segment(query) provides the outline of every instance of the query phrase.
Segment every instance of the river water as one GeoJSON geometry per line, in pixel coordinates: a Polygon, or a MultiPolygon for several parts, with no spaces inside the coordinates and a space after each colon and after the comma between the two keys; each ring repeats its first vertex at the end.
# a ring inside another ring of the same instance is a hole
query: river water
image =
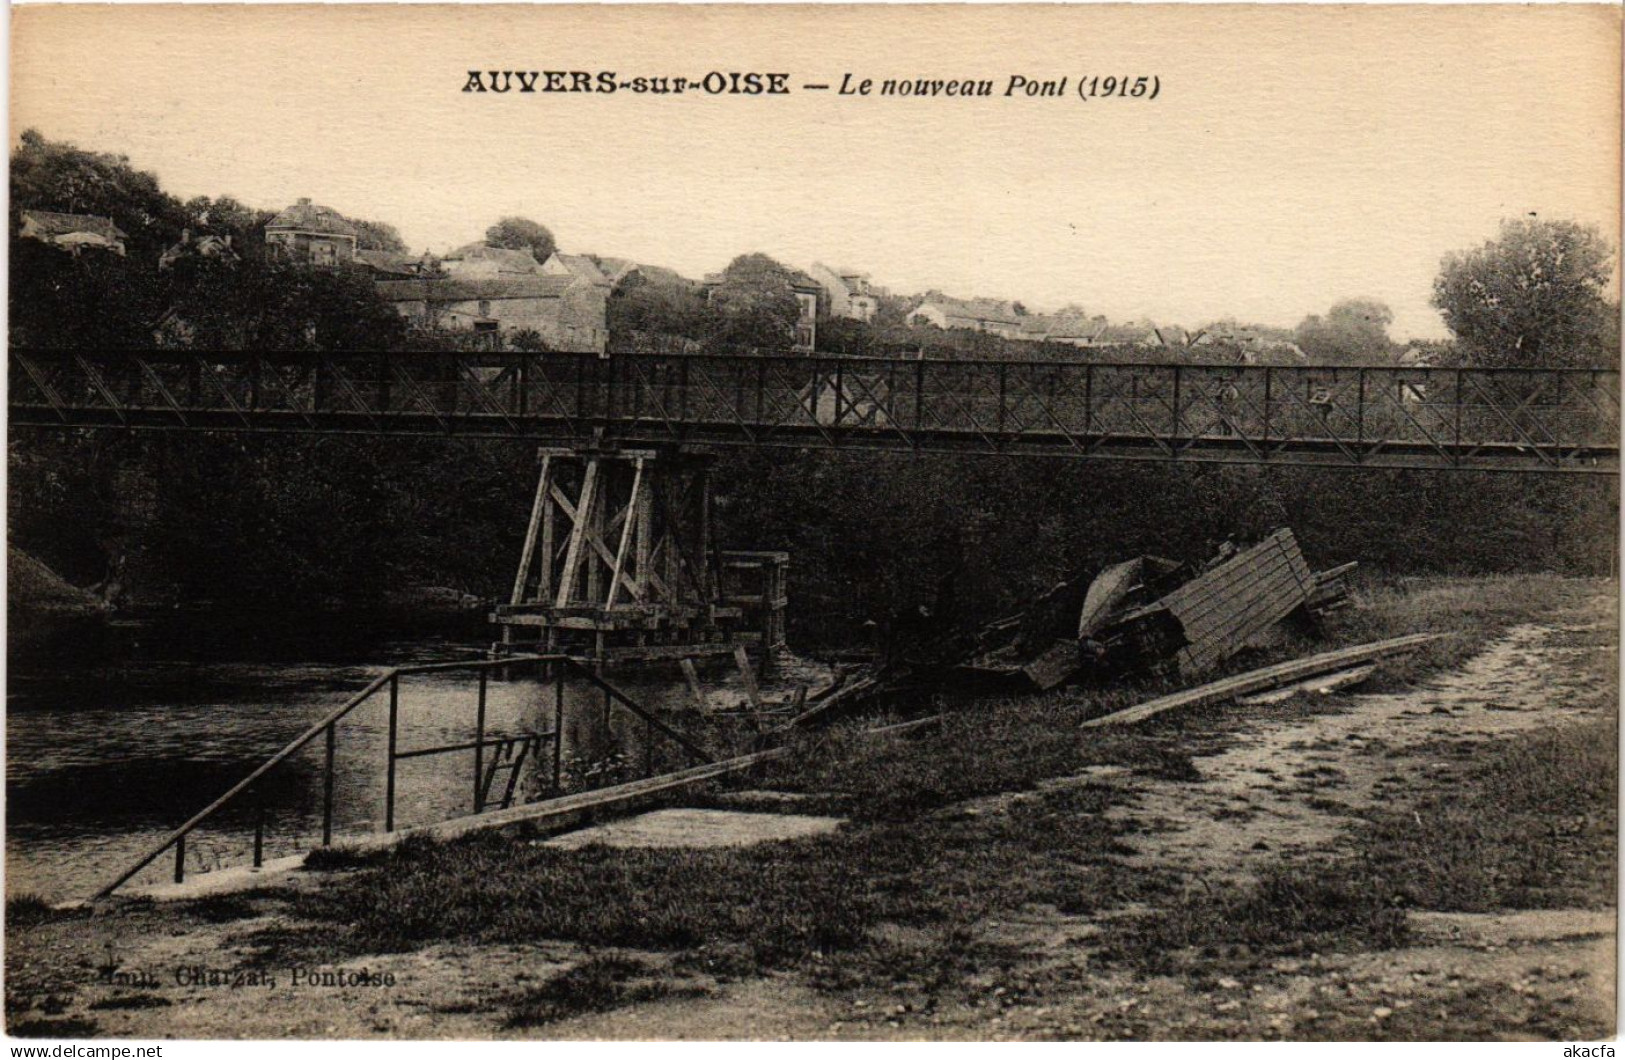
{"type": "MultiPolygon", "coordinates": [[[[160,841],[163,836],[389,667],[475,657],[479,629],[390,639],[349,628],[315,624],[265,637],[198,638],[194,630],[147,627],[133,639],[53,658],[11,658],[7,689],[5,882],[7,895],[31,893],[53,901],[87,896],[160,841]]],[[[266,859],[312,848],[320,839],[324,743],[320,737],[257,784],[257,799],[229,808],[188,838],[187,873],[249,862],[255,817],[264,813],[266,859]]],[[[559,762],[563,790],[580,790],[693,763],[664,736],[648,740],[643,722],[619,707],[606,712],[602,692],[579,680],[566,684],[564,737],[559,762]]],[[[389,697],[380,693],[338,725],[333,831],[339,836],[378,830],[383,822],[389,697]]],[[[399,751],[472,741],[475,733],[477,679],[472,673],[455,671],[402,678],[397,743],[399,751]]],[[[469,814],[474,800],[474,755],[472,750],[407,759],[397,764],[396,828],[469,814]]],[[[740,749],[743,725],[701,721],[673,667],[612,671],[609,681],[684,733],[695,733],[719,752],[740,749]]],[[[552,731],[555,687],[533,675],[491,676],[487,695],[487,735],[552,731]]],[[[545,741],[535,767],[522,769],[517,791],[532,798],[553,791],[554,753],[545,741]]],[[[705,678],[714,704],[742,701],[737,675],[714,667],[705,678]]],[[[160,882],[174,873],[172,850],[137,877],[135,883],[160,882]]]]}

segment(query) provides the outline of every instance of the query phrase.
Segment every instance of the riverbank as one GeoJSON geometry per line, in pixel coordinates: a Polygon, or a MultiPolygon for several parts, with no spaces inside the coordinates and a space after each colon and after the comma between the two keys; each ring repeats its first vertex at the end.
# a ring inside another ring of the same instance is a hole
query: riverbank
{"type": "Polygon", "coordinates": [[[1122,732],[1078,731],[1077,722],[1144,692],[1066,693],[968,705],[938,729],[876,742],[851,725],[808,736],[753,780],[776,799],[716,791],[703,803],[845,818],[834,832],[747,847],[565,849],[493,832],[354,860],[345,873],[301,873],[277,888],[190,903],[118,902],[91,915],[56,915],[26,904],[8,908],[7,1027],[15,1035],[193,1036],[997,1038],[1587,1038],[1612,1033],[1618,597],[1607,582],[1533,578],[1413,581],[1365,593],[1329,632],[1337,644],[1415,632],[1452,632],[1357,694],[1193,711],[1122,732]],[[259,974],[254,985],[178,984],[176,968],[259,974]],[[366,972],[365,984],[311,986],[308,971],[366,972]]]}

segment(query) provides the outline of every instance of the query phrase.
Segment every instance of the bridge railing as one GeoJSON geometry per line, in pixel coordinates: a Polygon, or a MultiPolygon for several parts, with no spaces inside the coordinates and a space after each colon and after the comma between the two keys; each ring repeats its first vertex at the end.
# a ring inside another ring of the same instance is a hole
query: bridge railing
{"type": "Polygon", "coordinates": [[[371,819],[386,833],[395,831],[397,820],[397,775],[400,762],[442,755],[469,754],[470,813],[480,814],[492,805],[507,806],[520,793],[517,783],[527,759],[538,777],[549,778],[553,793],[580,786],[565,781],[566,680],[578,680],[602,695],[602,714],[606,726],[615,710],[626,712],[640,726],[643,776],[674,767],[673,756],[689,765],[709,763],[714,758],[704,747],[658,718],[655,714],[576,659],[562,654],[537,655],[517,654],[496,658],[413,665],[389,669],[302,732],[237,783],[162,838],[94,894],[95,899],[109,896],[167,853],[173,853],[173,880],[177,885],[185,880],[189,839],[207,824],[222,822],[252,831],[252,867],[263,866],[270,823],[269,802],[291,783],[278,772],[291,769],[301,751],[321,740],[320,846],[330,846],[334,838],[339,785],[338,757],[343,724],[365,705],[381,698],[387,702],[381,817],[371,819]],[[472,727],[471,738],[438,745],[402,747],[402,678],[450,672],[472,672],[476,677],[471,715],[462,720],[472,727]],[[516,670],[537,671],[552,687],[551,729],[508,733],[492,731],[487,722],[489,675],[494,669],[510,675],[516,670]]]}
{"type": "Polygon", "coordinates": [[[1617,462],[1620,408],[1617,370],[1256,367],[1037,361],[946,361],[856,358],[683,355],[276,353],[12,351],[10,406],[14,423],[208,429],[428,432],[559,438],[603,432],[640,441],[974,449],[981,451],[1069,451],[1091,455],[1266,461],[1290,457],[1358,464],[1413,458],[1435,465],[1476,466],[1511,460],[1535,467],[1586,470],[1617,462]]]}

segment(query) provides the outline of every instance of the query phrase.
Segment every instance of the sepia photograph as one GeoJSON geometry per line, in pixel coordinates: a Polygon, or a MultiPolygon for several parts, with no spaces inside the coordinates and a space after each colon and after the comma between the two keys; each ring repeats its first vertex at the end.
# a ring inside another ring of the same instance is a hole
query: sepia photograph
{"type": "Polygon", "coordinates": [[[1618,1029],[1621,5],[24,4],[10,8],[3,1034],[24,1044],[148,1042],[118,1056],[159,1058],[172,1041],[1534,1042],[1548,1055],[1611,1057],[1618,1029]]]}

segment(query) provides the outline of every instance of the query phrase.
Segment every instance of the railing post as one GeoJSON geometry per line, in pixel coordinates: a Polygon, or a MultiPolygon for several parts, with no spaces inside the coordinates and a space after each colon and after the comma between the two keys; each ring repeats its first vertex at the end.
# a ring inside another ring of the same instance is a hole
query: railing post
{"type": "Polygon", "coordinates": [[[476,734],[476,742],[474,750],[473,798],[474,814],[483,812],[483,799],[482,784],[484,757],[484,745],[487,703],[487,670],[481,669],[478,675],[476,734]]]}
{"type": "Polygon", "coordinates": [[[1084,369],[1085,373],[1084,404],[1084,434],[1087,439],[1094,426],[1094,419],[1092,409],[1092,401],[1094,370],[1094,364],[1087,364],[1084,369]]]}
{"type": "Polygon", "coordinates": [[[679,419],[686,423],[689,417],[689,385],[690,359],[685,356],[678,362],[680,367],[679,378],[680,401],[679,406],[679,419]]]}
{"type": "Polygon", "coordinates": [[[1261,443],[1267,443],[1270,435],[1273,370],[1270,366],[1265,366],[1264,373],[1263,420],[1262,427],[1261,443]]]}
{"type": "Polygon", "coordinates": [[[652,743],[653,729],[649,719],[644,718],[644,774],[646,778],[653,775],[653,754],[652,743]]]}
{"type": "Polygon", "coordinates": [[[258,869],[263,865],[265,820],[265,808],[263,797],[256,799],[255,825],[253,853],[253,868],[258,869]]]}
{"type": "Polygon", "coordinates": [[[838,360],[835,365],[834,384],[835,397],[833,426],[839,427],[845,412],[844,373],[844,365],[838,360]]]}
{"type": "Polygon", "coordinates": [[[1462,421],[1464,397],[1462,389],[1462,370],[1457,368],[1454,372],[1454,447],[1454,458],[1459,461],[1461,457],[1461,425],[1462,421]]]}
{"type": "Polygon", "coordinates": [[[385,832],[392,832],[394,828],[397,736],[398,730],[399,674],[392,674],[390,681],[385,809],[385,832]]]}
{"type": "Polygon", "coordinates": [[[565,700],[564,689],[565,663],[560,661],[553,664],[555,680],[554,736],[553,757],[554,791],[560,790],[562,778],[562,744],[565,700]]]}
{"type": "Polygon", "coordinates": [[[584,429],[584,422],[587,418],[587,392],[585,376],[585,360],[578,357],[576,361],[576,388],[578,429],[584,429]]]}
{"type": "Polygon", "coordinates": [[[1182,416],[1181,409],[1182,383],[1182,366],[1176,364],[1173,368],[1172,423],[1171,435],[1169,440],[1170,448],[1177,456],[1180,429],[1182,416]]]}
{"type": "Polygon", "coordinates": [[[766,422],[765,407],[766,372],[766,360],[760,358],[757,362],[756,385],[755,418],[754,425],[761,426],[766,422]]]}
{"type": "Polygon", "coordinates": [[[332,841],[336,738],[336,722],[327,726],[325,734],[325,760],[323,790],[323,822],[322,843],[323,847],[330,846],[332,841]]]}
{"type": "Polygon", "coordinates": [[[1001,361],[997,366],[998,396],[996,434],[1002,436],[1005,430],[1007,387],[1007,364],[1001,361]]]}
{"type": "Polygon", "coordinates": [[[1366,379],[1367,375],[1365,367],[1357,367],[1357,374],[1358,388],[1356,434],[1356,446],[1363,446],[1366,397],[1366,379]]]}
{"type": "Polygon", "coordinates": [[[922,428],[923,418],[924,384],[925,379],[926,363],[923,358],[916,361],[915,386],[915,407],[914,428],[916,432],[922,428]]]}
{"type": "Polygon", "coordinates": [[[173,878],[175,883],[179,884],[184,881],[185,867],[185,855],[186,835],[177,837],[175,844],[175,860],[173,878]]]}

